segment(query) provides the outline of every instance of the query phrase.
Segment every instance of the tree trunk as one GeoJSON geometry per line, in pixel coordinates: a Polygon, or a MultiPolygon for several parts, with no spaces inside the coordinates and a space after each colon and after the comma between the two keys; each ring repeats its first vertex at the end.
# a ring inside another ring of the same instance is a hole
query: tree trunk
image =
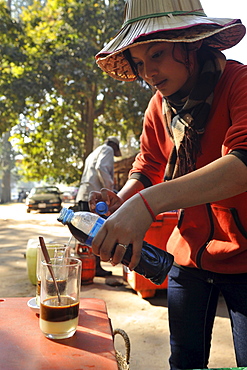
{"type": "Polygon", "coordinates": [[[10,201],[11,201],[11,170],[12,166],[11,155],[11,145],[9,141],[10,133],[11,132],[6,132],[8,133],[3,134],[3,145],[1,165],[2,171],[1,195],[1,203],[6,203],[10,201]]]}
{"type": "Polygon", "coordinates": [[[4,170],[2,182],[1,197],[1,204],[6,203],[11,201],[11,197],[10,182],[10,171],[9,169],[5,171],[4,170]]]}
{"type": "Polygon", "coordinates": [[[94,135],[93,131],[94,127],[94,111],[95,113],[94,104],[94,99],[90,97],[87,98],[86,118],[86,124],[85,143],[85,158],[93,151],[94,141],[94,135]]]}

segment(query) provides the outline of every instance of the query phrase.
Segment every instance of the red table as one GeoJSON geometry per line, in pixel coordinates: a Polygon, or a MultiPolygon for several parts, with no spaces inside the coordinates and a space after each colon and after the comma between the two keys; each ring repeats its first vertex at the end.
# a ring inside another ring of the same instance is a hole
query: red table
{"type": "Polygon", "coordinates": [[[38,317],[27,305],[29,298],[6,298],[0,300],[0,369],[9,370],[69,370],[81,370],[85,369],[108,370],[118,370],[113,341],[111,324],[107,314],[105,302],[99,299],[80,299],[80,310],[79,323],[76,334],[71,338],[60,340],[51,340],[46,338],[39,329],[39,321],[38,317]]]}

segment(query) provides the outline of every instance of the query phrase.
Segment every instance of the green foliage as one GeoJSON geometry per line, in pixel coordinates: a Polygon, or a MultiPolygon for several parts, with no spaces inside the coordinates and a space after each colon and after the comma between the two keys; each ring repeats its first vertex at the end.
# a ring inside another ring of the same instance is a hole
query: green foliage
{"type": "Polygon", "coordinates": [[[124,142],[131,131],[138,138],[141,130],[143,113],[150,97],[150,91],[138,83],[121,83],[110,78],[97,67],[94,56],[117,31],[122,23],[124,0],[52,0],[48,0],[45,5],[37,0],[23,11],[18,24],[10,18],[6,8],[2,7],[6,32],[1,36],[4,40],[5,49],[1,49],[4,62],[0,77],[0,87],[1,91],[0,108],[1,117],[0,130],[3,131],[19,122],[15,129],[15,136],[19,149],[23,155],[22,172],[27,180],[52,179],[69,183],[79,181],[84,158],[92,151],[94,136],[104,140],[108,135],[119,134],[124,142]]]}
{"type": "Polygon", "coordinates": [[[19,24],[11,18],[10,12],[8,10],[4,1],[0,1],[0,54],[1,58],[0,77],[0,134],[6,131],[18,122],[18,114],[23,111],[25,103],[25,98],[23,92],[23,87],[20,80],[22,65],[26,58],[25,54],[20,50],[23,43],[23,35],[22,30],[19,24]]]}

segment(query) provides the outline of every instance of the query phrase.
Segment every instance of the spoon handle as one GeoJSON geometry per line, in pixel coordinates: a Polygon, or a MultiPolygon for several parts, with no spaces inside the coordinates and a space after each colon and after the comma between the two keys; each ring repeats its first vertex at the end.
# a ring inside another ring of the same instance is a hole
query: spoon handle
{"type": "Polygon", "coordinates": [[[61,304],[61,298],[59,290],[56,279],[55,278],[54,272],[51,264],[50,257],[45,244],[43,237],[39,237],[40,245],[45,259],[50,273],[55,285],[56,290],[58,298],[58,302],[60,306],[61,304]]]}

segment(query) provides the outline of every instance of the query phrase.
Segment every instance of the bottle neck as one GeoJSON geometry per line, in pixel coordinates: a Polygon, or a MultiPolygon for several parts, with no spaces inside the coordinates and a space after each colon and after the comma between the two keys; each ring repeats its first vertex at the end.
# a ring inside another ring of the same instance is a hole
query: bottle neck
{"type": "Polygon", "coordinates": [[[74,215],[74,211],[70,209],[64,208],[61,211],[61,212],[58,218],[58,221],[62,222],[64,225],[70,223],[74,215]]]}

